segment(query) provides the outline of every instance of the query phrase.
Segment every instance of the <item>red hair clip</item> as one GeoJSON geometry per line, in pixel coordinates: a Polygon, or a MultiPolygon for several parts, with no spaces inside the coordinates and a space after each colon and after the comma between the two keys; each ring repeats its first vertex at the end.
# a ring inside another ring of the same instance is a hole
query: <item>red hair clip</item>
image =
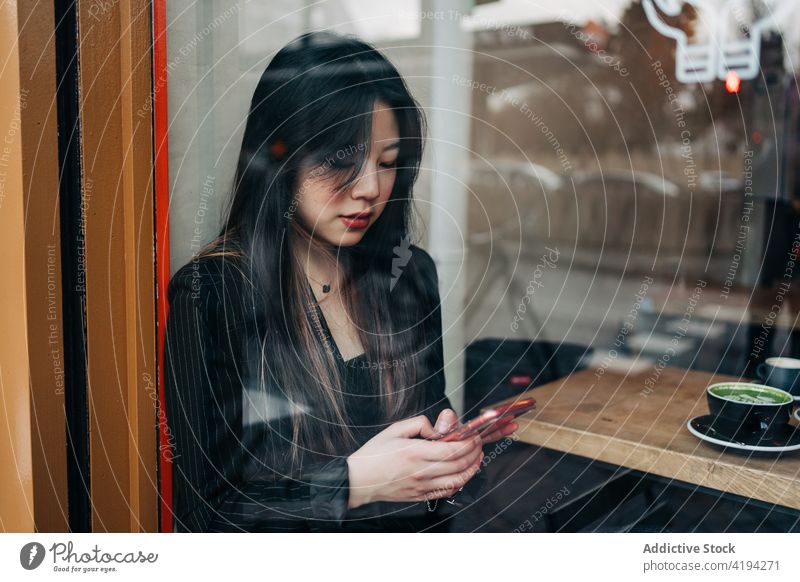
{"type": "Polygon", "coordinates": [[[285,156],[286,152],[286,146],[283,140],[279,139],[272,144],[270,148],[270,152],[273,158],[277,160],[281,159],[285,156]]]}

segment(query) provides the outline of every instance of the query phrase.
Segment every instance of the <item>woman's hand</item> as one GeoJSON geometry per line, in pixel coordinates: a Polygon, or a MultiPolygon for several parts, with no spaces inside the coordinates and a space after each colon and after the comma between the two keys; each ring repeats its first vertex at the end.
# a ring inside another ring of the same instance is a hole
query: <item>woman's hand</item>
{"type": "MultiPolygon", "coordinates": [[[[431,500],[452,496],[479,470],[483,457],[480,436],[456,442],[439,442],[425,439],[437,439],[443,434],[435,429],[423,414],[393,424],[372,438],[348,458],[350,496],[348,509],[376,501],[388,501],[401,502],[431,500]]],[[[437,429],[444,415],[445,422],[449,420],[457,422],[456,413],[443,411],[437,420],[437,429]]]]}
{"type": "Polygon", "coordinates": [[[499,421],[487,434],[483,435],[482,440],[483,444],[494,442],[511,434],[519,428],[519,424],[512,418],[499,421]]]}
{"type": "Polygon", "coordinates": [[[441,411],[434,426],[434,431],[442,436],[452,429],[459,428],[462,424],[458,419],[458,417],[454,410],[448,408],[441,411]]]}

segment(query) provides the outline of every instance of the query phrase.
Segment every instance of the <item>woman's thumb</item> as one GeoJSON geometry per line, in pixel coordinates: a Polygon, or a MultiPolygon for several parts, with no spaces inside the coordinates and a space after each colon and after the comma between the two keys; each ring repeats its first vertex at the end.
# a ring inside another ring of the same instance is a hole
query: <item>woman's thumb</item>
{"type": "Polygon", "coordinates": [[[452,409],[445,409],[440,412],[435,425],[431,427],[430,423],[426,423],[424,430],[420,433],[424,438],[431,439],[438,439],[458,425],[458,416],[452,409]]]}
{"type": "Polygon", "coordinates": [[[451,409],[443,409],[440,413],[435,424],[434,429],[441,434],[447,433],[451,429],[458,424],[458,415],[451,409]]]}
{"type": "Polygon", "coordinates": [[[392,425],[394,436],[409,438],[420,436],[427,438],[434,438],[438,435],[428,419],[425,415],[418,415],[413,417],[397,422],[392,425]]]}

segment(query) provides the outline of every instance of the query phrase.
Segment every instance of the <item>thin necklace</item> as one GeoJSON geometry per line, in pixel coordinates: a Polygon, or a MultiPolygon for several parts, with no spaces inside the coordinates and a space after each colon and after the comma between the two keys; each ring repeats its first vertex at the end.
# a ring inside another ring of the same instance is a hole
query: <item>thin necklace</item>
{"type": "Polygon", "coordinates": [[[321,283],[307,274],[308,277],[313,281],[322,287],[322,292],[326,294],[330,292],[331,290],[331,283],[325,284],[321,283]]]}

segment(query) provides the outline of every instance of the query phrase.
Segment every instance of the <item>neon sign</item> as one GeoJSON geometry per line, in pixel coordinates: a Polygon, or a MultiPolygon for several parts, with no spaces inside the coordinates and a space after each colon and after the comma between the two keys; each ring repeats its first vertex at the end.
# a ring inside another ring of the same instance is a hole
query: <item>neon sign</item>
{"type": "Polygon", "coordinates": [[[701,83],[716,80],[728,80],[732,71],[740,80],[751,80],[759,74],[762,32],[768,25],[781,21],[779,13],[788,11],[791,0],[783,3],[775,9],[769,9],[766,15],[754,18],[751,3],[738,0],[727,0],[723,2],[713,2],[709,0],[642,0],[642,6],[651,25],[663,35],[676,40],[676,79],[684,83],[701,83]],[[680,15],[685,4],[689,4],[698,10],[700,21],[707,35],[701,42],[691,43],[683,30],[664,22],[659,12],[671,17],[680,15]]]}

